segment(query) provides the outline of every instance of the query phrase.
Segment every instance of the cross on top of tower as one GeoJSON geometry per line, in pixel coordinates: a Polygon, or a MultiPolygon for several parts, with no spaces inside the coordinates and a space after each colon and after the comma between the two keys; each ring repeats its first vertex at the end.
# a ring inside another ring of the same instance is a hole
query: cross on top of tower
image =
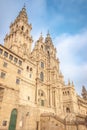
{"type": "Polygon", "coordinates": [[[26,4],[24,2],[24,5],[22,9],[22,10],[26,10],[26,4]]]}

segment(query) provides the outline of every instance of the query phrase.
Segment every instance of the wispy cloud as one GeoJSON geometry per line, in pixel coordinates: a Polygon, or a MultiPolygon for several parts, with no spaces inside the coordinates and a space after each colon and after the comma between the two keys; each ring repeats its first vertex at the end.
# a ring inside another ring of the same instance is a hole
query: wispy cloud
{"type": "Polygon", "coordinates": [[[80,93],[81,87],[82,85],[86,85],[87,88],[87,56],[86,58],[87,50],[87,30],[86,30],[84,31],[83,31],[79,33],[74,35],[68,34],[63,34],[58,37],[56,37],[55,42],[55,44],[57,48],[58,52],[58,56],[60,60],[60,66],[63,73],[65,77],[65,81],[67,81],[70,77],[71,81],[73,80],[76,86],[77,91],[79,91],[80,93]]]}

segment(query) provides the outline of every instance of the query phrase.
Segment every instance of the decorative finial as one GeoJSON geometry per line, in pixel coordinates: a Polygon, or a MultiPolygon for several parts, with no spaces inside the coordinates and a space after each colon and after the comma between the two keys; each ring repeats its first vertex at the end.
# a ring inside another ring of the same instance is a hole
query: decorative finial
{"type": "Polygon", "coordinates": [[[41,32],[39,40],[42,41],[43,41],[43,39],[42,32],[41,32]]]}
{"type": "Polygon", "coordinates": [[[42,38],[42,31],[40,35],[41,35],[42,38]]]}
{"type": "Polygon", "coordinates": [[[26,8],[26,4],[24,2],[24,7],[22,8],[26,8]]]}
{"type": "Polygon", "coordinates": [[[49,29],[47,35],[48,36],[50,36],[49,29]]]}
{"type": "Polygon", "coordinates": [[[49,35],[49,31],[48,29],[48,33],[49,35]]]}
{"type": "Polygon", "coordinates": [[[22,10],[26,10],[26,4],[24,2],[24,5],[22,9],[22,10]]]}

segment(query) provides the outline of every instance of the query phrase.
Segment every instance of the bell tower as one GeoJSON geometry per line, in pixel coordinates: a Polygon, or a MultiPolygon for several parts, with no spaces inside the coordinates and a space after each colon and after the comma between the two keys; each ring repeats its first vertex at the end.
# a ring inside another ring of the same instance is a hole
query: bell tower
{"type": "Polygon", "coordinates": [[[45,47],[47,52],[49,56],[56,58],[56,48],[54,46],[51,38],[49,32],[48,33],[45,39],[45,47]]]}
{"type": "Polygon", "coordinates": [[[5,47],[6,47],[11,50],[15,53],[19,55],[19,56],[28,55],[29,55],[31,51],[31,47],[33,40],[32,41],[32,36],[30,34],[32,27],[32,25],[30,24],[28,24],[28,19],[25,6],[24,6],[20,12],[19,13],[19,14],[13,23],[11,23],[10,28],[10,33],[6,35],[5,40],[4,38],[4,43],[5,47]]]}

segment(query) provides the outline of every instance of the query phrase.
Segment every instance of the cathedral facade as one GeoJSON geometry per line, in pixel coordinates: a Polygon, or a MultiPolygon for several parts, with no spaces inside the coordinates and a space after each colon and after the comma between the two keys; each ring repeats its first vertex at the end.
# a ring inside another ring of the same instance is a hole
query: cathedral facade
{"type": "Polygon", "coordinates": [[[60,71],[60,64],[59,60],[56,56],[57,51],[53,44],[50,34],[48,33],[44,39],[41,33],[39,38],[36,42],[32,51],[32,46],[33,40],[31,35],[32,25],[28,23],[28,19],[25,7],[24,6],[14,21],[10,26],[10,32],[5,37],[4,42],[4,46],[0,44],[0,130],[72,130],[87,130],[87,91],[84,86],[82,92],[82,97],[76,94],[74,83],[69,81],[68,84],[65,84],[63,75],[60,71]]]}

